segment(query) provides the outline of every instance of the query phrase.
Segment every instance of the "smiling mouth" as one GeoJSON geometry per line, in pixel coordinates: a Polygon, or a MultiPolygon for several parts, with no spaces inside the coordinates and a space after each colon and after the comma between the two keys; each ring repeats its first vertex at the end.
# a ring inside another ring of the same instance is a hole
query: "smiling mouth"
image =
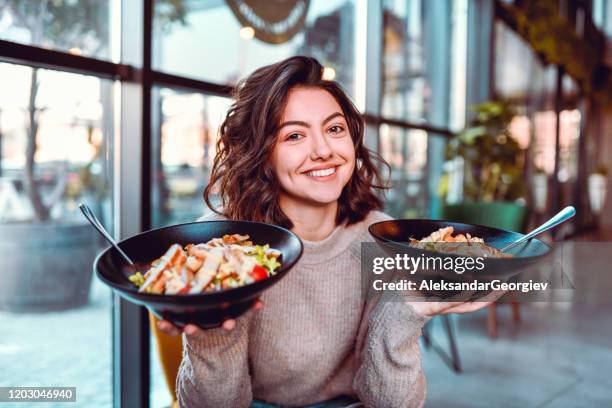
{"type": "Polygon", "coordinates": [[[310,177],[324,177],[329,176],[335,173],[337,168],[338,167],[331,167],[327,169],[316,170],[310,171],[306,173],[305,174],[310,177]]]}

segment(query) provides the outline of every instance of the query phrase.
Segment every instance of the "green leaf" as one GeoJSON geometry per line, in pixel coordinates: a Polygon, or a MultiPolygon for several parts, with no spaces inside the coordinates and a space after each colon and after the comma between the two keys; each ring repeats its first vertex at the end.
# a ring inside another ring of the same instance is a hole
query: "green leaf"
{"type": "Polygon", "coordinates": [[[256,261],[259,265],[265,267],[271,274],[281,265],[275,257],[270,256],[265,253],[269,248],[269,244],[267,244],[263,246],[259,245],[256,245],[254,251],[251,253],[255,255],[256,261]]]}
{"type": "Polygon", "coordinates": [[[140,287],[144,284],[145,280],[143,275],[139,272],[137,272],[128,277],[129,280],[138,287],[140,287]]]}

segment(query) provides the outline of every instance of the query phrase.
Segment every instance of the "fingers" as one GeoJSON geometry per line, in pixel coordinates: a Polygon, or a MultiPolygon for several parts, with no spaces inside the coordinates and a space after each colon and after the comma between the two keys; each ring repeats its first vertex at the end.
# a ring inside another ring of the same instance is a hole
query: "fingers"
{"type": "MultiPolygon", "coordinates": [[[[495,290],[490,292],[485,295],[480,297],[477,301],[468,301],[470,300],[459,302],[455,301],[451,302],[446,302],[445,306],[439,312],[439,314],[458,313],[467,313],[477,311],[490,305],[496,301],[507,292],[506,291],[500,290],[495,290]]],[[[468,292],[467,299],[472,293],[468,292]]],[[[462,292],[462,296],[466,297],[466,294],[462,292]]]]}
{"type": "MultiPolygon", "coordinates": [[[[228,319],[223,322],[222,327],[224,330],[228,331],[232,331],[236,326],[236,320],[234,319],[228,319]]],[[[254,304],[253,307],[254,310],[260,310],[263,308],[264,304],[262,300],[261,299],[257,299],[254,304]]]]}
{"type": "Polygon", "coordinates": [[[421,301],[417,302],[407,302],[416,312],[422,316],[427,317],[432,317],[436,315],[450,313],[447,311],[457,306],[463,305],[466,302],[430,302],[421,301]]]}
{"type": "MultiPolygon", "coordinates": [[[[170,322],[166,320],[158,320],[157,325],[158,329],[166,334],[175,336],[180,334],[181,330],[175,326],[170,322]]],[[[187,324],[182,331],[186,334],[190,336],[196,336],[205,332],[196,325],[192,324],[187,324]]],[[[224,330],[228,331],[232,331],[236,326],[236,319],[228,319],[223,322],[221,326],[224,330]]],[[[254,310],[261,310],[264,305],[263,301],[261,299],[257,299],[254,304],[253,307],[254,310]]]]}
{"type": "Polygon", "coordinates": [[[437,302],[435,309],[434,315],[440,314],[453,313],[450,311],[455,308],[465,304],[465,302],[460,302],[456,301],[454,302],[437,302]]]}
{"type": "Polygon", "coordinates": [[[488,302],[493,302],[497,300],[504,295],[507,291],[503,290],[494,290],[489,293],[486,294],[486,295],[479,299],[479,301],[488,302]]]}
{"type": "Polygon", "coordinates": [[[158,320],[157,325],[158,329],[166,334],[174,336],[179,335],[183,332],[191,336],[200,334],[204,331],[197,326],[192,324],[187,324],[182,330],[177,327],[170,322],[166,320],[158,320]]]}
{"type": "Polygon", "coordinates": [[[234,329],[236,325],[236,321],[233,319],[227,319],[229,320],[225,320],[222,325],[222,328],[227,331],[230,331],[234,329]]]}
{"type": "Polygon", "coordinates": [[[476,311],[488,306],[495,302],[491,301],[489,302],[466,302],[460,305],[455,306],[445,310],[445,313],[467,313],[476,311]]]}
{"type": "Polygon", "coordinates": [[[164,320],[161,320],[157,321],[157,326],[159,330],[168,335],[170,335],[175,336],[180,334],[180,330],[178,328],[168,321],[164,320]]]}
{"type": "Polygon", "coordinates": [[[186,335],[191,336],[195,336],[199,335],[203,333],[203,330],[201,329],[197,326],[193,324],[187,324],[183,330],[186,335]]]}

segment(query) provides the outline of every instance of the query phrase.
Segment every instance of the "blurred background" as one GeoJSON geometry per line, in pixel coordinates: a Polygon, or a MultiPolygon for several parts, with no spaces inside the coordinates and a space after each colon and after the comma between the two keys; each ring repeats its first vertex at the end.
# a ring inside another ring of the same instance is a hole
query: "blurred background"
{"type": "MultiPolygon", "coordinates": [[[[218,127],[231,103],[231,88],[256,68],[295,55],[313,55],[325,66],[325,77],[340,82],[367,120],[366,143],[390,162],[392,187],[386,197],[386,212],[400,218],[444,218],[524,231],[569,205],[575,205],[578,215],[547,239],[609,242],[612,234],[608,165],[612,160],[612,0],[143,0],[0,0],[0,257],[7,259],[0,287],[0,385],[74,385],[84,406],[169,406],[172,402],[172,376],[161,366],[149,331],[146,311],[119,300],[91,276],[91,260],[105,246],[79,214],[77,203],[88,203],[115,237],[125,237],[147,229],[194,220],[206,211],[202,197],[214,158],[218,127]]],[[[588,406],[612,399],[607,382],[591,378],[588,372],[605,358],[612,364],[612,351],[608,344],[612,322],[601,311],[611,305],[594,301],[588,310],[572,304],[524,311],[521,325],[517,306],[500,308],[500,319],[514,319],[497,330],[495,309],[443,323],[437,336],[450,347],[424,353],[432,406],[588,406]],[[547,354],[537,370],[524,373],[536,350],[547,351],[557,336],[568,339],[555,358],[547,354]],[[514,362],[504,375],[494,363],[502,358],[514,362]],[[489,354],[483,367],[469,367],[485,349],[489,354]],[[567,359],[586,349],[593,351],[591,358],[567,359]],[[562,368],[545,367],[548,360],[561,361],[562,368]],[[464,372],[459,374],[459,353],[464,361],[464,372]],[[533,381],[544,382],[536,393],[533,381]],[[504,382],[521,377],[512,387],[504,382]],[[591,326],[576,328],[576,320],[591,326]]],[[[611,280],[603,269],[594,275],[605,287],[611,280]]]]}

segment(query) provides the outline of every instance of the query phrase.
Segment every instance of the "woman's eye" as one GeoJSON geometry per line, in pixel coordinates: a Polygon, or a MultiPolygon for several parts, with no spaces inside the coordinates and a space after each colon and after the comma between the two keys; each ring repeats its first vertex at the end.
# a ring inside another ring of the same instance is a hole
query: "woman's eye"
{"type": "Polygon", "coordinates": [[[285,140],[290,141],[295,141],[299,140],[304,136],[302,135],[297,133],[293,133],[288,135],[285,140]]]}
{"type": "Polygon", "coordinates": [[[330,127],[328,131],[335,134],[341,133],[344,129],[342,126],[338,125],[333,125],[335,126],[330,127]]]}

